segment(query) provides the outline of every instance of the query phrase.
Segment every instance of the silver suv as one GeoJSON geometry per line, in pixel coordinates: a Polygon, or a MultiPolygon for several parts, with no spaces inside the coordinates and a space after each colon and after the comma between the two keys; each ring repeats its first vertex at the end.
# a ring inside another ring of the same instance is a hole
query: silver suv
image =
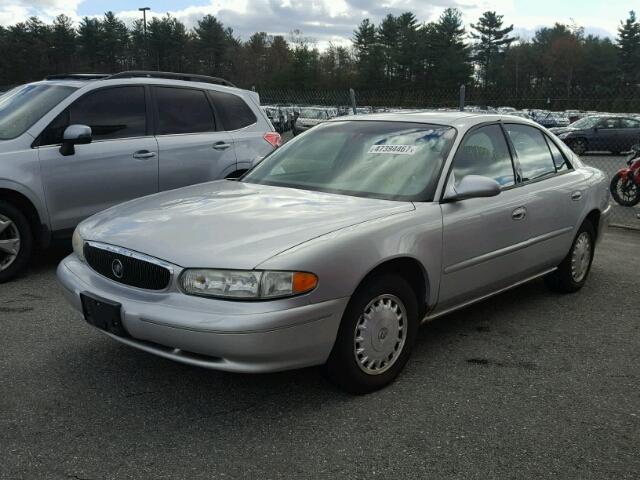
{"type": "Polygon", "coordinates": [[[145,195],[220,178],[237,177],[280,145],[281,139],[259,106],[257,93],[236,88],[225,80],[205,76],[151,72],[123,72],[115,75],[55,75],[41,81],[20,86],[0,96],[0,282],[6,281],[24,269],[35,246],[47,247],[53,239],[70,237],[75,226],[83,219],[110,206],[145,195]]]}

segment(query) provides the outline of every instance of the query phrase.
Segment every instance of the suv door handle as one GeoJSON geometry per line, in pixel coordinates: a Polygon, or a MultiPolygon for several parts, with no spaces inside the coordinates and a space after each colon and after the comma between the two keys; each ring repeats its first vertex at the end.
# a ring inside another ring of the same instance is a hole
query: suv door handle
{"type": "Polygon", "coordinates": [[[151,158],[156,156],[156,153],[148,150],[138,150],[140,151],[136,151],[133,155],[133,158],[140,159],[144,159],[151,158]]]}
{"type": "Polygon", "coordinates": [[[582,197],[582,192],[580,191],[574,191],[571,195],[571,199],[575,201],[577,201],[581,199],[582,197]]]}
{"type": "Polygon", "coordinates": [[[218,150],[224,150],[232,146],[231,145],[231,144],[221,141],[216,143],[215,143],[212,148],[218,150]]]}
{"type": "Polygon", "coordinates": [[[517,221],[520,220],[524,219],[526,215],[526,208],[524,207],[519,207],[512,211],[512,219],[517,221]]]}

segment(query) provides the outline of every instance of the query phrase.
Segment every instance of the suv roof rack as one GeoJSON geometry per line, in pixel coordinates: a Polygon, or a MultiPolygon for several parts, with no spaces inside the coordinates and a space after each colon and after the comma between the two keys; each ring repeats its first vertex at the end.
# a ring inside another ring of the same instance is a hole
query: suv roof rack
{"type": "Polygon", "coordinates": [[[69,80],[73,79],[78,80],[94,80],[108,78],[111,74],[91,73],[66,73],[64,74],[55,74],[46,76],[44,80],[69,80]]]}
{"type": "Polygon", "coordinates": [[[151,71],[144,71],[135,70],[131,71],[125,71],[105,77],[109,79],[130,78],[153,78],[168,79],[216,84],[231,87],[235,87],[235,85],[228,81],[222,78],[196,74],[190,74],[169,72],[151,71]]]}

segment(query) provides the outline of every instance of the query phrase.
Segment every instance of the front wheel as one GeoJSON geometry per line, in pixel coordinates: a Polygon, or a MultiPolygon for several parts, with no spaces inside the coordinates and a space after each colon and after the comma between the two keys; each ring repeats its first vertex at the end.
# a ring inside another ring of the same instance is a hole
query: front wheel
{"type": "Polygon", "coordinates": [[[418,311],[415,293],[405,279],[395,274],[386,274],[372,278],[359,287],[351,299],[343,316],[335,344],[326,365],[328,375],[331,380],[348,392],[356,394],[368,393],[384,387],[394,380],[407,362],[411,352],[418,328],[418,311]]]}
{"type": "Polygon", "coordinates": [[[583,139],[578,139],[571,141],[569,145],[573,152],[578,155],[583,155],[587,150],[587,145],[585,140],[583,139]]]}
{"type": "Polygon", "coordinates": [[[0,283],[6,282],[23,271],[27,266],[31,256],[33,245],[33,238],[29,222],[22,212],[11,204],[0,201],[0,283]]]}
{"type": "Polygon", "coordinates": [[[623,206],[634,206],[640,202],[640,187],[631,179],[627,175],[626,179],[622,178],[621,174],[617,173],[613,178],[610,185],[610,189],[613,199],[619,204],[623,206]]]}
{"type": "Polygon", "coordinates": [[[545,278],[547,285],[551,290],[562,293],[571,293],[576,292],[581,289],[586,282],[592,264],[595,248],[595,241],[596,237],[594,228],[589,220],[585,220],[578,231],[568,254],[555,271],[547,275],[545,278]]]}

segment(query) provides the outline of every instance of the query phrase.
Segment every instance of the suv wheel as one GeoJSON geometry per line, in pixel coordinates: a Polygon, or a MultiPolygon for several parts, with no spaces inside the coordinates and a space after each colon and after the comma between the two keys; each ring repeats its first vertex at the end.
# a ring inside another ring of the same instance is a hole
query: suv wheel
{"type": "Polygon", "coordinates": [[[18,274],[25,269],[30,259],[33,247],[33,239],[31,229],[27,218],[14,206],[6,202],[0,201],[0,283],[6,282],[18,274]]]}
{"type": "Polygon", "coordinates": [[[359,394],[375,391],[391,383],[403,368],[410,355],[418,328],[417,300],[414,292],[404,278],[394,274],[376,276],[360,286],[352,297],[344,313],[336,341],[326,366],[328,375],[331,380],[348,392],[359,394]]]}

